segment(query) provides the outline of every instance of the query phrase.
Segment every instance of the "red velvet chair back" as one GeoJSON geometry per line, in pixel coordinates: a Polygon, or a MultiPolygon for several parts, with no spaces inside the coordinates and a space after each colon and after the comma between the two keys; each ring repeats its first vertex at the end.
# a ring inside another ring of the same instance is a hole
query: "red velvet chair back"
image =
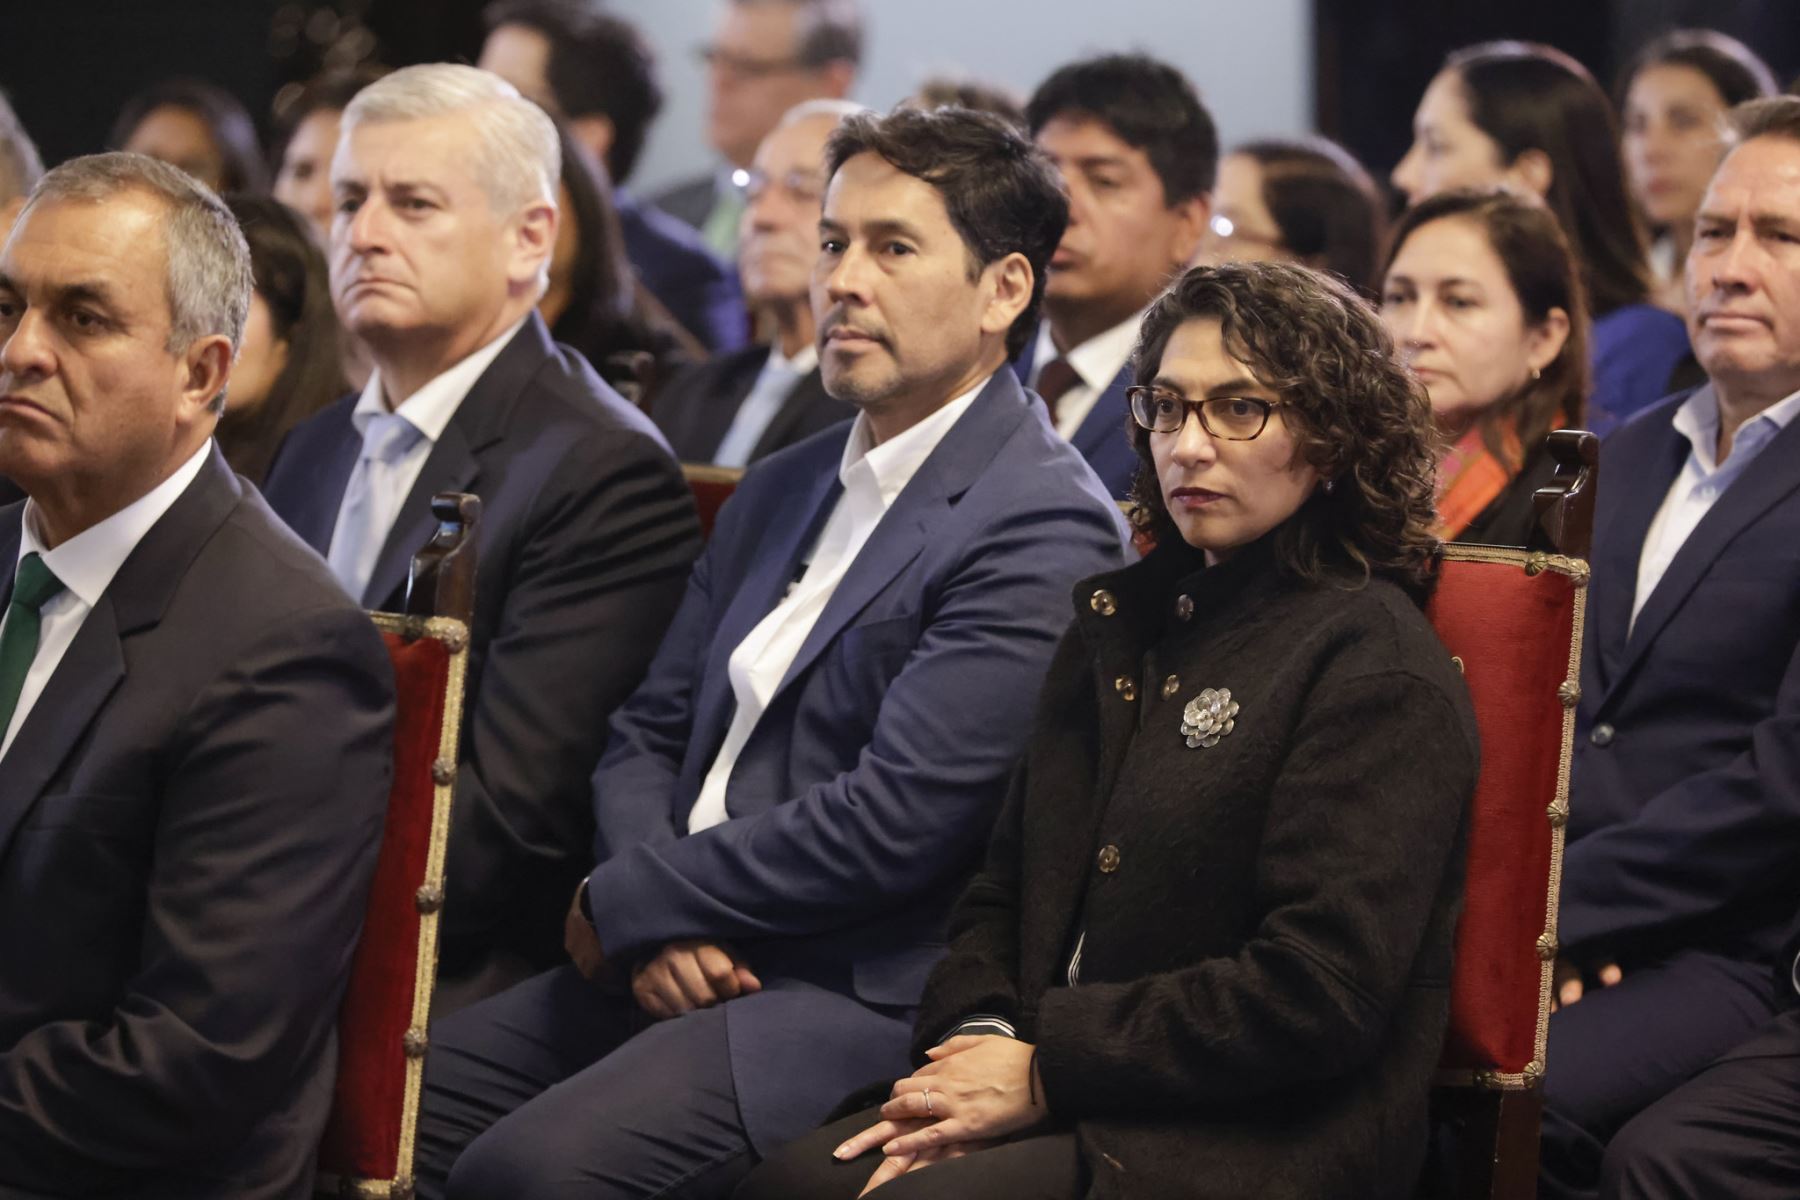
{"type": "Polygon", "coordinates": [[[720,509],[742,479],[744,472],[740,469],[699,464],[684,464],[682,469],[696,501],[704,536],[710,537],[720,509]]]}
{"type": "Polygon", "coordinates": [[[360,939],[339,1018],[339,1065],[331,1114],[319,1154],[319,1190],[325,1194],[405,1200],[412,1195],[413,1148],[437,948],[437,927],[443,899],[443,871],[458,750],[474,569],[474,543],[470,533],[480,511],[475,497],[442,494],[432,502],[441,524],[431,543],[414,559],[406,614],[372,613],[394,665],[397,700],[393,774],[386,823],[360,939]]]}

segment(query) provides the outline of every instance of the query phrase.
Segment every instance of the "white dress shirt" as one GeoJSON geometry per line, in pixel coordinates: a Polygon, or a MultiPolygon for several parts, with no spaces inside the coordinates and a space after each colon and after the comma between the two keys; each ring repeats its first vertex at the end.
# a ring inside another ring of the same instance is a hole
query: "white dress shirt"
{"type": "MultiPolygon", "coordinates": [[[[1,761],[86,619],[132,551],[200,473],[213,447],[210,438],[194,455],[154,489],[111,516],[49,550],[44,548],[35,501],[28,500],[23,510],[19,553],[12,572],[27,554],[36,553],[65,588],[41,607],[38,648],[23,682],[13,717],[0,739],[1,761]]],[[[0,634],[4,634],[5,620],[0,617],[0,634]]]]}
{"type": "Polygon", "coordinates": [[[716,466],[746,467],[753,451],[799,382],[814,370],[819,362],[816,346],[810,341],[791,359],[783,353],[779,345],[771,346],[768,357],[752,387],[740,406],[713,456],[716,466]]]}
{"type": "Polygon", "coordinates": [[[1100,397],[1130,360],[1144,311],[1062,354],[1055,348],[1049,320],[1040,321],[1028,387],[1036,388],[1043,368],[1056,357],[1064,357],[1081,381],[1066,391],[1056,404],[1056,431],[1066,440],[1074,437],[1100,397]]]}
{"type": "Polygon", "coordinates": [[[751,733],[825,607],[871,534],[914,474],[986,385],[986,379],[903,433],[873,447],[867,416],[857,415],[841,458],[839,477],[844,489],[817,541],[804,573],[779,604],[736,646],[729,659],[728,676],[736,702],[732,722],[706,776],[687,823],[690,834],[727,820],[725,797],[732,770],[751,733]]]}
{"type": "Polygon", "coordinates": [[[1688,537],[1719,498],[1763,450],[1800,412],[1800,392],[1790,395],[1744,422],[1735,434],[1728,457],[1722,465],[1715,460],[1720,420],[1716,394],[1709,383],[1696,391],[1674,412],[1673,427],[1690,441],[1690,453],[1649,528],[1642,547],[1632,610],[1632,624],[1688,537]]]}
{"type": "Polygon", "coordinates": [[[331,569],[353,599],[362,600],[380,550],[432,450],[470,390],[529,318],[528,314],[508,330],[427,382],[395,409],[386,402],[380,369],[374,369],[352,412],[351,422],[367,443],[376,421],[393,413],[417,431],[391,461],[370,458],[368,445],[351,473],[326,556],[331,569]]]}

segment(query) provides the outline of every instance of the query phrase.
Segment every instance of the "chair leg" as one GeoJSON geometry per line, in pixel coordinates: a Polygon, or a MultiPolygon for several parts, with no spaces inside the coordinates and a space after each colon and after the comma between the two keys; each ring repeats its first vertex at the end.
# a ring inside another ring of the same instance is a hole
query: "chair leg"
{"type": "Polygon", "coordinates": [[[1543,1099],[1541,1085],[1526,1089],[1501,1093],[1493,1142],[1494,1156],[1491,1188],[1487,1195],[1493,1200],[1534,1200],[1537,1194],[1540,1139],[1543,1099]]]}
{"type": "Polygon", "coordinates": [[[1543,1102],[1541,1088],[1499,1092],[1470,1089],[1440,1089],[1433,1097],[1434,1150],[1417,1195],[1430,1200],[1536,1200],[1539,1153],[1539,1135],[1543,1102]]]}

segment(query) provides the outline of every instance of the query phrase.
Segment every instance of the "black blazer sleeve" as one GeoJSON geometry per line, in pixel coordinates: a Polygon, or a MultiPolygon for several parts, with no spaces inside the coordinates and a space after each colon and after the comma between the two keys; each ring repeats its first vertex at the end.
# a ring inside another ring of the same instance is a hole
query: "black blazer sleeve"
{"type": "MultiPolygon", "coordinates": [[[[143,896],[138,966],[115,1009],[37,1026],[0,1054],[0,1177],[14,1185],[58,1194],[130,1187],[138,1171],[165,1169],[173,1162],[203,1163],[237,1147],[263,1121],[294,1106],[302,1068],[333,1035],[342,986],[361,924],[392,772],[393,673],[379,639],[363,615],[340,604],[284,619],[239,656],[234,668],[200,691],[171,744],[157,749],[167,775],[153,782],[160,798],[150,863],[121,863],[121,878],[95,878],[82,884],[96,905],[119,907],[121,894],[143,896]]],[[[138,797],[121,797],[116,816],[123,822],[146,810],[138,797]]]]}
{"type": "Polygon", "coordinates": [[[1462,847],[1461,829],[1476,777],[1476,750],[1460,715],[1439,687],[1407,672],[1389,671],[1322,681],[1307,704],[1270,798],[1257,870],[1256,907],[1263,915],[1238,954],[1123,983],[1097,983],[1048,989],[1031,1024],[1047,1106],[1063,1118],[1159,1113],[1214,1102],[1236,1102],[1347,1073],[1377,1052],[1401,997],[1446,877],[1462,847]]]}

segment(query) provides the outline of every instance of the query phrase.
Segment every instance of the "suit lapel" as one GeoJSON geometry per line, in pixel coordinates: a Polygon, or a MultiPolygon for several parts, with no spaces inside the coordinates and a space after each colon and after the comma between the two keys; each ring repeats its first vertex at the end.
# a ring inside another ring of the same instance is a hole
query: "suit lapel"
{"type": "Polygon", "coordinates": [[[831,402],[823,387],[821,371],[817,366],[800,379],[785,398],[781,407],[760,438],[751,455],[753,460],[767,455],[798,439],[792,436],[814,406],[822,402],[831,402]]]}
{"type": "Polygon", "coordinates": [[[1646,454],[1643,469],[1606,477],[1604,486],[1618,489],[1621,499],[1603,525],[1594,531],[1598,573],[1613,583],[1609,589],[1596,589],[1594,619],[1589,636],[1595,637],[1604,680],[1609,684],[1621,676],[1636,589],[1639,559],[1647,533],[1669,489],[1681,471],[1689,445],[1667,419],[1659,418],[1664,428],[1651,453],[1646,454]]]}
{"type": "MultiPolygon", "coordinates": [[[[25,720],[0,766],[0,854],[4,853],[18,825],[95,720],[125,675],[124,639],[158,624],[197,555],[242,497],[241,489],[215,444],[198,477],[139,541],[85,620],[25,720]]],[[[0,535],[0,553],[16,557],[19,537],[18,529],[0,535]]]]}
{"type": "Polygon", "coordinates": [[[364,607],[392,610],[409,573],[412,557],[437,527],[429,504],[439,491],[471,491],[479,475],[480,452],[504,436],[507,418],[524,386],[556,351],[542,320],[534,311],[468,391],[428,456],[383,543],[362,598],[364,607]]]}
{"type": "Polygon", "coordinates": [[[738,354],[721,365],[717,394],[700,398],[695,406],[695,442],[706,448],[702,458],[708,461],[713,460],[738,411],[751,392],[770,353],[769,347],[756,347],[738,354]]]}
{"type": "Polygon", "coordinates": [[[337,516],[351,475],[360,455],[362,442],[350,418],[354,400],[333,414],[333,426],[325,436],[329,439],[322,455],[316,484],[293,513],[292,530],[322,557],[326,556],[335,530],[337,516]]]}
{"type": "Polygon", "coordinates": [[[1072,445],[1091,461],[1097,451],[1104,449],[1124,436],[1124,419],[1126,412],[1125,390],[1130,385],[1131,367],[1128,361],[1100,395],[1070,441],[1072,445]]]}
{"type": "Polygon", "coordinates": [[[1781,431],[1736,480],[1732,481],[1684,542],[1645,603],[1630,634],[1618,678],[1623,680],[1731,541],[1778,503],[1800,488],[1800,473],[1793,464],[1800,451],[1800,420],[1781,431]]]}

